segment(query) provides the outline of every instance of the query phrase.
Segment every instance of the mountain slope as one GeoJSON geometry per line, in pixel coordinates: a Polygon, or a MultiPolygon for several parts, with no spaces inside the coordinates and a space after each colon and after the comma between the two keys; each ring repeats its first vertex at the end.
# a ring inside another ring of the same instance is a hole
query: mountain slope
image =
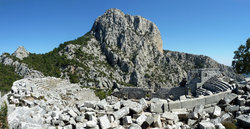
{"type": "Polygon", "coordinates": [[[232,69],[228,67],[218,63],[212,59],[206,56],[196,55],[162,50],[162,41],[160,33],[156,25],[152,22],[140,16],[132,16],[124,13],[117,9],[109,9],[101,16],[96,19],[90,32],[79,38],[62,44],[57,48],[50,52],[45,54],[29,54],[29,56],[19,61],[26,64],[32,68],[42,72],[45,76],[55,76],[69,79],[75,83],[79,83],[83,86],[102,88],[113,88],[125,86],[133,86],[151,88],[156,90],[161,87],[166,87],[177,86],[182,79],[186,77],[188,71],[194,68],[219,68],[226,75],[232,78],[240,80],[241,79],[238,75],[234,73],[232,69]]]}

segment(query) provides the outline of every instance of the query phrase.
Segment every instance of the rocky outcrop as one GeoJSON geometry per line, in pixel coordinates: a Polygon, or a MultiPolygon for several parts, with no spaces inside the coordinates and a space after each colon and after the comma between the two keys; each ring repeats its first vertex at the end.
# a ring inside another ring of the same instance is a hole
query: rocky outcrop
{"type": "Polygon", "coordinates": [[[22,46],[19,46],[18,48],[12,55],[20,59],[21,61],[24,57],[25,58],[29,56],[29,52],[22,46]]]}
{"type": "Polygon", "coordinates": [[[4,63],[2,64],[7,65],[15,67],[15,71],[16,73],[24,78],[39,78],[44,77],[43,73],[42,73],[39,71],[35,70],[31,68],[26,64],[25,63],[21,63],[17,60],[15,60],[12,58],[7,54],[2,54],[4,55],[0,55],[0,63],[4,63]]]}

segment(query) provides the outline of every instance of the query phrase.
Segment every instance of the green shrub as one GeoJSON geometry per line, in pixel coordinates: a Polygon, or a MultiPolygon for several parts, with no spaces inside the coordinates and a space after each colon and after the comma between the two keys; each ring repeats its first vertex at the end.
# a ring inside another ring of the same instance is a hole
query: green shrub
{"type": "Polygon", "coordinates": [[[232,122],[226,121],[227,122],[222,122],[222,123],[225,127],[227,129],[237,129],[237,128],[236,124],[232,122]]]}
{"type": "Polygon", "coordinates": [[[111,95],[112,91],[113,90],[106,90],[102,89],[90,88],[94,90],[96,96],[99,97],[100,100],[107,98],[106,97],[111,95]]]}
{"type": "Polygon", "coordinates": [[[7,103],[5,102],[3,102],[1,106],[0,113],[0,125],[1,129],[9,129],[8,124],[8,120],[7,116],[8,114],[8,110],[7,103]]]}
{"type": "Polygon", "coordinates": [[[79,83],[80,82],[79,77],[75,74],[69,74],[69,78],[71,83],[79,83]]]}
{"type": "Polygon", "coordinates": [[[6,65],[0,63],[0,90],[2,93],[2,95],[10,91],[13,83],[15,81],[21,79],[21,76],[20,76],[14,72],[15,70],[15,68],[10,66],[6,65]]]}

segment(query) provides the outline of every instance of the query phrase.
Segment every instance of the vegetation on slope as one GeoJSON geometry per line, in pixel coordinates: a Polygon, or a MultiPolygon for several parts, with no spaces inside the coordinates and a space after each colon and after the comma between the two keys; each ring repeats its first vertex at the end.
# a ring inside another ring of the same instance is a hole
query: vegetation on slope
{"type": "Polygon", "coordinates": [[[9,129],[8,124],[8,116],[7,118],[8,114],[8,108],[6,102],[3,102],[2,106],[1,104],[0,115],[0,128],[3,129],[9,129]]]}
{"type": "MultiPolygon", "coordinates": [[[[83,36],[75,40],[69,41],[59,45],[59,47],[54,49],[53,51],[43,54],[30,54],[29,57],[25,58],[24,59],[22,62],[28,64],[28,66],[36,70],[41,71],[44,75],[49,76],[60,77],[61,75],[61,73],[60,68],[64,68],[69,65],[74,65],[81,66],[78,61],[66,59],[66,57],[64,56],[59,55],[59,51],[63,50],[68,44],[74,44],[83,45],[87,45],[87,41],[89,41],[91,37],[92,36],[88,33],[83,36]]],[[[79,82],[79,79],[77,79],[75,74],[69,74],[71,82],[75,83],[79,82]]]]}
{"type": "Polygon", "coordinates": [[[21,79],[21,77],[13,71],[15,71],[15,68],[10,66],[5,65],[0,63],[0,78],[1,76],[0,81],[0,91],[2,92],[2,96],[5,92],[6,93],[11,90],[11,87],[14,81],[21,79]]]}

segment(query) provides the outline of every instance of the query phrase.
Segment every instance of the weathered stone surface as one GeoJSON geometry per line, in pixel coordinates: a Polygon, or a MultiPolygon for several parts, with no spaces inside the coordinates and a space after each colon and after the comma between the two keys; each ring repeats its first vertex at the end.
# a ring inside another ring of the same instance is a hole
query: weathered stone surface
{"type": "Polygon", "coordinates": [[[231,116],[227,113],[226,113],[222,115],[221,118],[221,122],[225,121],[229,121],[231,118],[231,116]]]}
{"type": "Polygon", "coordinates": [[[137,124],[132,124],[127,128],[130,129],[143,129],[137,124]]]}
{"type": "Polygon", "coordinates": [[[132,124],[133,123],[132,120],[131,116],[125,116],[123,120],[123,124],[126,125],[132,124]]]}
{"type": "Polygon", "coordinates": [[[250,128],[250,116],[248,115],[240,115],[240,116],[236,118],[241,127],[246,128],[250,128]]]}
{"type": "Polygon", "coordinates": [[[215,125],[210,122],[207,121],[203,121],[199,123],[199,128],[202,129],[215,129],[215,125]]]}
{"type": "Polygon", "coordinates": [[[215,128],[218,129],[226,129],[225,126],[224,126],[220,123],[219,123],[215,125],[215,128]]]}
{"type": "Polygon", "coordinates": [[[18,48],[12,55],[20,59],[20,60],[24,60],[22,59],[25,58],[29,56],[29,52],[22,46],[19,46],[18,48]]]}
{"type": "Polygon", "coordinates": [[[191,126],[195,124],[197,121],[198,120],[188,119],[187,124],[191,126]]]}
{"type": "Polygon", "coordinates": [[[71,109],[69,109],[68,114],[72,116],[74,118],[78,115],[71,109]]]}
{"type": "Polygon", "coordinates": [[[147,117],[145,114],[143,114],[139,116],[136,120],[137,124],[141,126],[143,123],[144,122],[146,121],[147,117]]]}
{"type": "Polygon", "coordinates": [[[193,112],[201,115],[202,111],[203,113],[204,106],[202,105],[197,105],[196,107],[195,105],[193,112]]]}
{"type": "Polygon", "coordinates": [[[239,106],[234,105],[230,105],[226,107],[225,106],[225,111],[228,112],[235,112],[239,110],[239,106]]]}
{"type": "Polygon", "coordinates": [[[162,123],[160,118],[161,118],[159,114],[155,115],[153,115],[154,119],[154,124],[153,122],[154,127],[162,128],[162,123]]]}
{"type": "Polygon", "coordinates": [[[213,115],[217,117],[221,115],[221,108],[217,106],[215,106],[214,109],[213,115]]]}
{"type": "Polygon", "coordinates": [[[227,104],[231,103],[231,102],[237,98],[237,95],[233,93],[229,94],[228,95],[224,97],[223,102],[227,104]]]}
{"type": "Polygon", "coordinates": [[[162,113],[163,111],[163,102],[162,101],[158,101],[156,102],[152,102],[150,105],[150,111],[156,113],[162,113]]]}
{"type": "Polygon", "coordinates": [[[123,105],[126,107],[130,107],[128,108],[133,112],[138,113],[142,112],[145,107],[141,104],[136,102],[129,101],[125,101],[124,103],[123,101],[123,105]]]}
{"type": "Polygon", "coordinates": [[[178,109],[182,108],[181,105],[180,101],[173,101],[168,103],[169,105],[169,110],[171,111],[173,109],[178,109]]]}
{"type": "Polygon", "coordinates": [[[101,117],[100,116],[99,120],[101,128],[102,129],[107,129],[111,127],[110,122],[107,116],[108,115],[105,115],[101,117]]]}
{"type": "Polygon", "coordinates": [[[127,107],[123,107],[123,108],[113,113],[114,116],[116,120],[117,120],[127,115],[128,113],[129,115],[129,108],[127,107]]]}
{"type": "Polygon", "coordinates": [[[174,122],[178,122],[179,119],[177,114],[176,114],[169,112],[164,112],[162,115],[162,117],[168,120],[173,120],[174,122]]]}
{"type": "Polygon", "coordinates": [[[88,121],[86,124],[87,127],[92,128],[96,127],[97,126],[97,122],[95,121],[88,121]]]}

